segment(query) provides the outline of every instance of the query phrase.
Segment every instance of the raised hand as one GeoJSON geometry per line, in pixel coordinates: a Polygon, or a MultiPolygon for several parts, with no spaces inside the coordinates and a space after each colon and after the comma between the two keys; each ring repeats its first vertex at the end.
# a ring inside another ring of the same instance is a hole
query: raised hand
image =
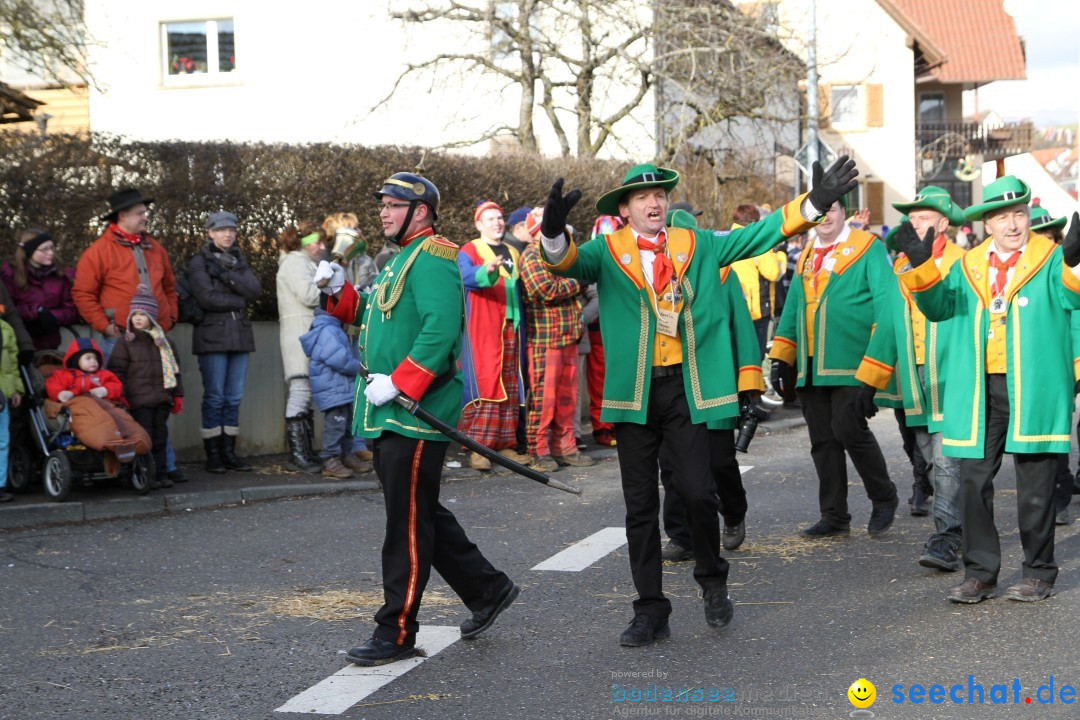
{"type": "Polygon", "coordinates": [[[809,202],[821,213],[827,212],[832,205],[847,193],[856,188],[858,183],[855,179],[858,175],[854,160],[849,159],[848,155],[842,155],[828,169],[823,171],[819,162],[814,162],[812,170],[812,187],[808,195],[809,202]]]}
{"type": "Polygon", "coordinates": [[[1065,263],[1070,267],[1076,267],[1080,262],[1080,213],[1074,212],[1072,216],[1070,224],[1062,245],[1064,258],[1065,263]]]}
{"type": "Polygon", "coordinates": [[[581,191],[576,189],[563,196],[564,178],[559,178],[552,186],[545,206],[541,226],[541,232],[544,237],[555,238],[564,233],[568,216],[571,210],[581,198],[581,191]]]}
{"type": "Polygon", "coordinates": [[[910,222],[903,222],[895,234],[894,239],[898,247],[907,257],[913,268],[921,266],[932,257],[932,248],[936,233],[933,227],[928,228],[924,237],[920,238],[910,222]]]}

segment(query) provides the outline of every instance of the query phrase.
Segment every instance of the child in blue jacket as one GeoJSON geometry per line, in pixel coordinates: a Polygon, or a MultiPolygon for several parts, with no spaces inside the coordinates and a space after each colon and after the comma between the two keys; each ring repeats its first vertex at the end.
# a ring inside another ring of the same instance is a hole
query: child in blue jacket
{"type": "Polygon", "coordinates": [[[324,414],[324,424],[320,457],[323,461],[322,476],[340,479],[352,478],[353,470],[366,471],[371,469],[371,465],[360,460],[353,454],[352,413],[355,385],[360,365],[360,358],[357,346],[349,340],[340,321],[317,307],[310,330],[299,338],[304,352],[311,360],[309,373],[311,390],[314,403],[324,414]]]}

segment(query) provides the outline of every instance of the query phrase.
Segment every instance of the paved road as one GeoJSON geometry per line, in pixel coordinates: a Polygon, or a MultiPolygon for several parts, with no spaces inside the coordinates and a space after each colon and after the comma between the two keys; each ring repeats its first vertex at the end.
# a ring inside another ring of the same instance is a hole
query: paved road
{"type": "MultiPolygon", "coordinates": [[[[521,584],[524,592],[490,632],[474,642],[455,642],[335,715],[349,720],[391,718],[848,717],[854,709],[845,697],[848,686],[862,676],[877,685],[878,701],[869,709],[878,718],[1078,717],[1079,711],[1061,702],[1063,686],[1080,684],[1080,657],[1071,631],[1080,607],[1077,525],[1059,530],[1060,595],[1033,606],[999,599],[968,608],[949,604],[942,595],[959,578],[923,569],[914,563],[931,522],[902,513],[892,531],[874,541],[858,530],[849,539],[813,542],[794,539],[798,527],[815,519],[815,492],[804,429],[759,437],[744,462],[751,506],[747,544],[731,556],[735,623],[725,632],[707,628],[690,565],[666,566],[665,583],[673,602],[672,639],[642,650],[621,649],[616,639],[630,617],[631,586],[624,545],[579,572],[535,571],[532,567],[600,530],[623,526],[623,510],[615,460],[568,475],[587,490],[580,499],[505,476],[446,484],[442,496],[487,555],[521,584]],[[912,704],[906,695],[913,684],[951,688],[966,703],[912,704]],[[691,692],[683,702],[619,700],[653,685],[691,692]],[[1052,677],[1056,703],[1040,705],[1035,692],[1052,677]],[[983,687],[984,705],[967,705],[969,683],[983,687]],[[1009,704],[991,705],[994,684],[1002,684],[1009,704]],[[905,703],[895,704],[892,687],[902,684],[905,703]]],[[[368,636],[380,592],[377,571],[383,519],[379,494],[355,493],[0,533],[0,718],[296,718],[276,710],[346,667],[342,652],[368,636]]],[[[1005,554],[1003,585],[1019,578],[1020,557],[1011,466],[999,481],[998,509],[1005,554]]],[[[425,626],[456,626],[467,614],[436,575],[420,616],[425,626]]],[[[873,421],[904,499],[911,485],[891,415],[873,421]]],[[[852,485],[853,528],[865,526],[870,507],[860,487],[852,485]]],[[[371,681],[350,672],[333,680],[335,688],[371,681]]]]}

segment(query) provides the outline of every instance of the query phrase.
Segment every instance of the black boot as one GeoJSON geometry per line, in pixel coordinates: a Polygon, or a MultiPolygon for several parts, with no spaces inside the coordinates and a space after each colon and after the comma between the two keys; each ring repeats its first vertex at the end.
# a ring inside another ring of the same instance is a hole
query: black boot
{"type": "Polygon", "coordinates": [[[318,473],[322,471],[322,464],[318,462],[313,462],[308,459],[306,452],[306,427],[303,417],[286,418],[286,430],[289,449],[289,466],[301,472],[318,473]]]}
{"type": "Polygon", "coordinates": [[[252,466],[241,459],[235,453],[235,446],[237,437],[235,435],[223,434],[221,437],[221,458],[225,466],[228,470],[245,472],[253,470],[252,466]]]}
{"type": "Polygon", "coordinates": [[[303,421],[305,430],[304,437],[304,446],[305,456],[311,464],[317,464],[322,467],[322,460],[314,448],[314,428],[313,411],[310,410],[300,416],[303,421]]]}
{"type": "Polygon", "coordinates": [[[206,471],[215,474],[223,474],[228,470],[222,461],[221,446],[222,436],[219,435],[203,439],[204,450],[207,458],[205,466],[206,471]]]}

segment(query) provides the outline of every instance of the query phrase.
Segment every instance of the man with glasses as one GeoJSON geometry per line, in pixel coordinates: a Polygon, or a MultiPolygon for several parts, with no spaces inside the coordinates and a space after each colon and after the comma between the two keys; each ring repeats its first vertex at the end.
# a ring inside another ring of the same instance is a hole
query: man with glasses
{"type": "Polygon", "coordinates": [[[380,665],[415,656],[418,608],[433,566],[473,613],[461,626],[462,639],[472,639],[487,629],[520,592],[504,572],[495,569],[470,540],[452,513],[439,503],[442,464],[450,441],[392,400],[401,393],[422,403],[425,409],[452,427],[461,413],[462,377],[455,364],[461,349],[463,286],[456,262],[458,247],[433,231],[439,204],[439,191],[428,179],[409,173],[395,173],[376,194],[380,219],[387,241],[402,248],[387,263],[364,298],[345,280],[344,270],[337,264],[322,262],[314,278],[327,294],[326,310],[341,321],[359,325],[362,356],[371,375],[357,380],[353,433],[373,440],[374,466],[382,486],[387,517],[382,564],[385,603],[375,616],[377,626],[370,640],[348,652],[348,660],[362,666],[380,665]]]}

